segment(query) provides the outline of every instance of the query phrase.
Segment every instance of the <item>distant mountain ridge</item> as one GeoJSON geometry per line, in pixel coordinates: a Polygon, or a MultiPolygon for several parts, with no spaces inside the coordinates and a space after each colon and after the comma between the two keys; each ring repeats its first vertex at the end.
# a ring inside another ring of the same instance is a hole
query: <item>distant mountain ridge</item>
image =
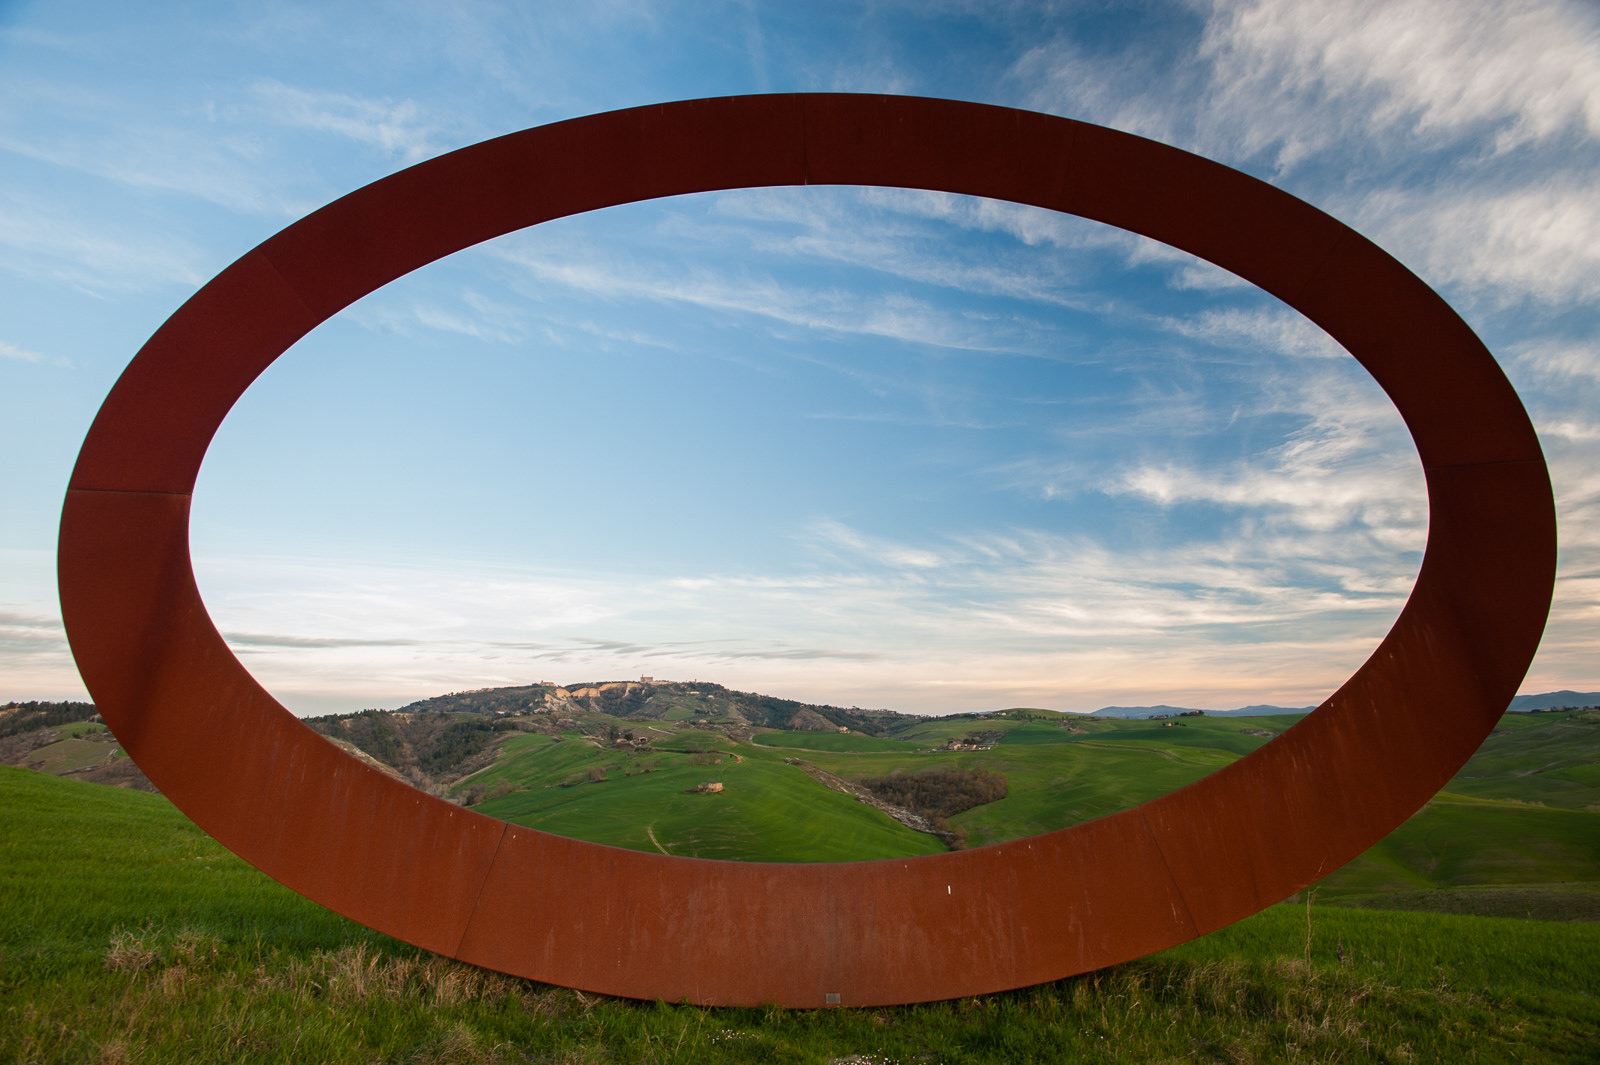
{"type": "Polygon", "coordinates": [[[1315,706],[1291,707],[1258,704],[1230,710],[1220,710],[1170,706],[1166,705],[1129,707],[1125,706],[1103,707],[1086,716],[1126,718],[1130,719],[1179,716],[1185,714],[1203,714],[1207,716],[1230,717],[1247,717],[1310,713],[1315,706]]]}
{"type": "Polygon", "coordinates": [[[1556,708],[1587,707],[1600,707],[1600,692],[1575,692],[1568,689],[1544,694],[1516,696],[1507,709],[1514,712],[1523,712],[1556,708]]]}
{"type": "MultiPolygon", "coordinates": [[[[1559,708],[1600,707],[1600,692],[1578,692],[1567,689],[1553,692],[1515,696],[1507,708],[1511,712],[1526,712],[1559,708]]],[[[1158,705],[1154,706],[1111,706],[1098,709],[1085,716],[1095,716],[1137,719],[1196,713],[1199,708],[1158,705]]],[[[1283,707],[1271,705],[1252,705],[1231,710],[1204,709],[1203,713],[1209,716],[1230,717],[1246,717],[1310,713],[1316,706],[1294,707],[1283,707]]]]}

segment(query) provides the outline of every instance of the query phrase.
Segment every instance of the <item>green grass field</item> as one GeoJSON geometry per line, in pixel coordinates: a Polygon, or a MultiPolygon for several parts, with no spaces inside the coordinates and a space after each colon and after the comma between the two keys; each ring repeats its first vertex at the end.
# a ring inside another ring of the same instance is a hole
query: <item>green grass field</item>
{"type": "MultiPolygon", "coordinates": [[[[847,779],[943,767],[981,768],[1007,776],[1009,795],[950,818],[974,847],[1058,829],[1136,805],[1192,782],[1248,753],[1300,720],[1298,716],[1243,718],[1196,717],[1156,721],[1086,718],[1020,709],[978,717],[907,722],[886,738],[855,733],[758,731],[747,744],[714,727],[685,722],[619,721],[599,714],[562,740],[536,733],[504,732],[495,764],[458,782],[453,793],[492,816],[595,842],[678,855],[764,861],[833,861],[926,854],[944,846],[937,837],[912,831],[849,796],[831,791],[790,761],[799,760],[847,779]],[[979,736],[990,750],[940,750],[948,740],[979,736]],[[652,739],[652,749],[613,744],[610,737],[629,732],[652,739]],[[693,794],[694,786],[714,779],[725,786],[719,794],[693,794]]],[[[1600,917],[1600,713],[1509,714],[1443,793],[1381,843],[1321,884],[1324,904],[1586,920],[1600,917]]],[[[30,763],[57,773],[99,763],[116,750],[103,726],[85,721],[62,727],[57,741],[29,754],[30,763]]]]}
{"type": "Polygon", "coordinates": [[[1536,802],[1555,807],[1592,810],[1600,806],[1600,713],[1563,713],[1559,714],[1507,714],[1488,741],[1451,784],[1450,790],[1462,795],[1536,802]]]}
{"type": "Polygon", "coordinates": [[[491,786],[500,781],[523,788],[486,800],[477,809],[494,817],[589,841],[688,857],[800,862],[849,860],[864,855],[908,855],[932,853],[945,849],[936,838],[904,828],[853,798],[821,787],[800,769],[779,761],[724,754],[682,754],[601,750],[579,738],[554,743],[543,737],[519,737],[518,755],[506,757],[472,781],[491,786]],[[713,794],[694,792],[695,786],[708,781],[721,782],[724,790],[713,794]],[[590,780],[590,770],[601,770],[600,779],[590,780]]]}
{"type": "Polygon", "coordinates": [[[755,745],[782,749],[830,752],[898,751],[906,749],[907,743],[901,740],[833,732],[787,732],[771,731],[756,734],[753,741],[755,745]]]}
{"type": "MultiPolygon", "coordinates": [[[[1007,776],[1008,796],[949,818],[974,847],[1049,831],[1123,810],[1194,782],[1269,741],[1299,717],[1191,718],[1167,724],[1134,720],[1088,720],[1025,712],[1014,716],[920,722],[889,739],[831,732],[764,732],[741,744],[718,732],[657,724],[652,738],[665,750],[604,749],[583,736],[512,735],[493,766],[462,783],[488,788],[480,811],[520,824],[596,842],[685,856],[770,861],[833,861],[929,854],[943,848],[938,838],[906,829],[870,807],[828,789],[785,760],[797,758],[845,778],[875,777],[942,766],[981,768],[1007,776]],[[945,741],[977,732],[1003,734],[989,750],[937,750],[945,741]],[[721,794],[694,794],[689,790],[709,779],[725,784],[721,794]]],[[[1583,781],[1600,769],[1600,715],[1596,714],[1509,715],[1446,791],[1390,836],[1319,885],[1323,904],[1600,921],[1600,811],[1583,781]]]]}
{"type": "Polygon", "coordinates": [[[694,856],[773,861],[822,861],[909,856],[941,849],[934,837],[911,831],[850,797],[830,791],[782,759],[794,756],[849,779],[944,766],[979,767],[1006,774],[1012,785],[1008,797],[952,818],[976,846],[1036,834],[1114,812],[1190,783],[1235,759],[1243,741],[1266,742],[1238,734],[1227,721],[1207,737],[1203,730],[1155,730],[1104,725],[1087,738],[1048,724],[1006,722],[1017,732],[1047,729],[1051,742],[1004,743],[988,751],[939,751],[918,742],[833,733],[761,733],[753,744],[736,744],[719,734],[692,732],[658,740],[667,752],[603,750],[576,733],[558,742],[542,736],[517,736],[508,740],[496,765],[468,779],[471,786],[520,788],[484,801],[481,811],[529,827],[613,845],[694,856]],[[719,763],[672,751],[685,746],[711,747],[708,735],[721,740],[719,763]],[[716,797],[684,793],[710,778],[722,781],[726,790],[716,797]],[[1189,744],[1169,742],[1172,732],[1196,733],[1189,744]],[[585,782],[590,770],[605,770],[601,781],[585,782]]]}
{"type": "Polygon", "coordinates": [[[307,949],[331,948],[349,941],[351,923],[302,899],[233,857],[159,795],[61,779],[12,767],[0,767],[0,885],[0,925],[4,930],[5,965],[22,967],[34,977],[48,977],[98,963],[106,951],[108,930],[117,927],[196,925],[230,941],[249,937],[265,922],[307,949]]]}
{"type": "Polygon", "coordinates": [[[1443,793],[1374,847],[1324,880],[1320,886],[1325,901],[1334,904],[1600,921],[1600,817],[1594,813],[1474,799],[1443,793]]]}
{"type": "Polygon", "coordinates": [[[925,1062],[1211,1062],[1249,1065],[1284,1062],[1593,1062],[1600,1033],[1600,925],[1380,912],[1288,904],[1152,958],[1038,987],[951,1002],[868,1010],[711,1009],[607,999],[513,979],[433,957],[371,932],[294,895],[222,850],[160,797],[0,767],[0,1062],[476,1063],[925,1062]]]}

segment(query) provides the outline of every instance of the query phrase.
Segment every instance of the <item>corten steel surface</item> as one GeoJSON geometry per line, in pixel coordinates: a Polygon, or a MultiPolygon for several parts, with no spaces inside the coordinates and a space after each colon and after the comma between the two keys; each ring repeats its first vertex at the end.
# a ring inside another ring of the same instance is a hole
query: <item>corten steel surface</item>
{"type": "Polygon", "coordinates": [[[1508,704],[1536,649],[1550,600],[1555,560],[1554,503],[1530,420],[1487,350],[1432,290],[1372,243],[1303,202],[1229,168],[1148,140],[1061,118],[945,100],[851,95],[778,95],[681,102],[593,116],[508,135],[418,165],[357,191],[287,228],[224,270],[163,325],[123,373],[92,426],[71,480],[60,531],[59,574],[64,619],[85,682],[121,744],[165,794],[223,844],[289,887],[361,922],[446,956],[604,994],[718,1004],[865,1005],[947,998],[1037,983],[1144,955],[1246,917],[1339,867],[1389,832],[1433,795],[1476,749],[1508,704]],[[190,495],[205,448],[231,405],[268,364],[335,311],[396,277],[468,245],[555,217],[643,199],[708,190],[803,184],[883,185],[981,195],[1077,214],[1135,231],[1208,259],[1280,297],[1334,336],[1376,377],[1409,424],[1426,472],[1431,530],[1418,582],[1396,625],[1361,669],[1313,714],[1253,754],[1187,788],[1118,815],[1012,843],[908,860],[792,865],[700,861],[602,847],[508,825],[428,796],[363,765],[300,724],[252,679],[215,630],[196,589],[186,542],[190,495]]]}

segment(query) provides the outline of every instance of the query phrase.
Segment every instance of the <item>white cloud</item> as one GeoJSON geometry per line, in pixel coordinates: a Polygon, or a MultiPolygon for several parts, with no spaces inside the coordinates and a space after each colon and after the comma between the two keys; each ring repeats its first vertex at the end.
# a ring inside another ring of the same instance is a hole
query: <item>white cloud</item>
{"type": "Polygon", "coordinates": [[[1600,343],[1581,343],[1563,338],[1530,341],[1513,349],[1507,370],[1528,404],[1538,430],[1555,491],[1560,530],[1563,583],[1600,566],[1600,436],[1600,343]]]}
{"type": "Polygon", "coordinates": [[[946,564],[946,560],[937,552],[896,543],[882,538],[870,537],[838,521],[824,520],[814,523],[808,532],[809,536],[831,554],[843,548],[844,556],[851,561],[866,561],[875,566],[884,566],[901,570],[926,570],[938,568],[946,564]]]}
{"type": "MultiPolygon", "coordinates": [[[[719,230],[717,235],[760,253],[846,264],[905,280],[973,294],[993,295],[1075,308],[1086,304],[1063,257],[1016,249],[951,247],[949,227],[980,233],[1004,233],[1030,249],[1046,246],[1077,248],[1116,239],[1114,230],[1064,214],[992,200],[915,190],[838,190],[811,188],[800,190],[745,192],[718,197],[713,216],[759,223],[735,231],[719,230]]],[[[700,218],[673,228],[687,238],[705,240],[707,227],[700,218]]]]}
{"type": "Polygon", "coordinates": [[[0,358],[6,358],[35,363],[45,363],[66,368],[72,367],[70,361],[64,358],[46,356],[31,350],[0,341],[0,358]]]}
{"type": "Polygon", "coordinates": [[[912,344],[980,352],[1042,353],[1033,337],[1038,330],[1037,323],[980,321],[902,293],[866,295],[846,288],[806,288],[759,276],[728,278],[701,268],[677,272],[585,259],[552,256],[514,245],[499,252],[541,284],[556,284],[610,300],[633,299],[686,304],[718,312],[757,316],[784,325],[836,334],[880,337],[912,344]]]}
{"type": "Polygon", "coordinates": [[[440,123],[427,115],[417,103],[409,99],[397,101],[367,99],[337,92],[311,91],[271,80],[263,80],[253,86],[252,91],[263,116],[278,124],[333,134],[383,150],[409,163],[428,157],[439,150],[440,123]]]}
{"type": "Polygon", "coordinates": [[[0,691],[0,700],[84,698],[84,689],[70,651],[57,606],[54,551],[0,547],[0,571],[7,579],[0,591],[0,680],[5,685],[0,691]]]}
{"type": "Polygon", "coordinates": [[[1372,383],[1343,363],[1309,363],[1264,381],[1265,394],[1254,414],[1274,409],[1304,421],[1280,445],[1233,464],[1142,463],[1123,470],[1102,490],[1133,495],[1168,507],[1199,502],[1226,507],[1255,528],[1314,533],[1344,529],[1360,530],[1395,551],[1420,552],[1426,523],[1426,495],[1419,462],[1397,413],[1372,383]]]}
{"type": "MultiPolygon", "coordinates": [[[[1198,33],[1177,30],[1165,46],[1095,52],[1069,40],[1044,42],[1025,53],[1011,70],[1032,106],[1139,132],[1266,175],[1356,226],[1471,311],[1490,341],[1509,353],[1508,368],[1541,433],[1555,486],[1561,529],[1561,567],[1549,631],[1525,690],[1564,685],[1593,674],[1593,635],[1600,585],[1591,575],[1600,569],[1600,485],[1595,482],[1600,347],[1586,340],[1600,291],[1600,211],[1593,176],[1600,163],[1600,12],[1593,5],[1551,0],[1510,5],[1483,0],[1197,0],[1198,33]]],[[[1281,512],[1277,521],[1356,522],[1403,531],[1420,529],[1415,500],[1401,491],[1397,474],[1358,449],[1306,467],[1288,456],[1222,476],[1191,464],[1147,464],[1131,469],[1124,487],[1147,498],[1281,512]],[[1323,468],[1347,470],[1370,487],[1306,496],[1323,468]]],[[[1225,314],[1175,326],[1199,339],[1251,341],[1225,314]]],[[[1361,435],[1314,432],[1304,442],[1316,449],[1361,442],[1361,435]]],[[[1315,410],[1290,397],[1284,409],[1315,410]]],[[[1286,342],[1257,330],[1262,343],[1286,342]]]]}
{"type": "Polygon", "coordinates": [[[1600,339],[1590,343],[1575,343],[1571,341],[1550,339],[1524,343],[1511,351],[1513,369],[1531,373],[1541,384],[1564,390],[1575,384],[1600,385],[1600,339]]]}
{"type": "Polygon", "coordinates": [[[1555,438],[1572,443],[1585,443],[1600,442],[1600,423],[1575,419],[1566,420],[1543,420],[1539,428],[1540,436],[1548,438],[1555,438]]]}
{"type": "Polygon", "coordinates": [[[17,347],[0,340],[0,357],[18,359],[23,361],[36,362],[43,361],[44,357],[33,351],[17,347]]]}
{"type": "Polygon", "coordinates": [[[1485,125],[1495,125],[1494,151],[1571,132],[1600,140],[1600,21],[1593,8],[1567,2],[1523,2],[1509,6],[1496,0],[1219,0],[1213,6],[1198,53],[1212,64],[1213,94],[1207,104],[1221,114],[1250,117],[1242,149],[1248,155],[1269,143],[1277,144],[1279,165],[1287,166],[1361,130],[1370,134],[1388,129],[1424,137],[1475,134],[1485,125]]]}
{"type": "Polygon", "coordinates": [[[204,200],[238,212],[297,218],[348,188],[322,186],[320,173],[307,174],[305,146],[287,139],[290,130],[327,134],[378,150],[390,161],[357,173],[358,180],[374,179],[395,162],[410,163],[434,154],[459,137],[458,126],[412,100],[373,99],[345,93],[311,91],[266,78],[238,88],[209,89],[196,98],[152,108],[135,93],[88,88],[43,77],[13,76],[0,84],[10,108],[0,112],[0,150],[138,190],[151,190],[204,200]],[[292,155],[297,165],[285,166],[282,159],[292,155]]]}
{"type": "Polygon", "coordinates": [[[1345,534],[1264,536],[1225,544],[1190,544],[1168,550],[1120,549],[1028,530],[907,544],[833,521],[816,523],[801,538],[814,549],[810,571],[796,574],[590,574],[579,578],[463,565],[406,566],[349,560],[204,560],[199,568],[210,611],[257,678],[288,705],[303,712],[391,705],[457,688],[638,674],[710,677],[727,684],[794,697],[923,711],[992,708],[1025,692],[1032,703],[1083,710],[1114,701],[1207,700],[1205,706],[1267,701],[1315,702],[1362,661],[1397,615],[1414,575],[1407,559],[1345,534]]]}
{"type": "Polygon", "coordinates": [[[29,203],[0,199],[0,268],[34,279],[48,278],[96,295],[143,291],[168,285],[196,286],[206,279],[201,251],[168,234],[140,234],[114,224],[29,203]]]}
{"type": "Polygon", "coordinates": [[[1530,298],[1547,304],[1600,303],[1600,204],[1591,175],[1561,175],[1507,190],[1466,187],[1395,190],[1367,196],[1349,212],[1368,233],[1434,284],[1450,283],[1492,304],[1508,305],[1530,298]]]}
{"type": "Polygon", "coordinates": [[[1142,236],[1078,216],[1005,201],[928,190],[869,188],[841,191],[815,187],[798,195],[792,190],[743,191],[719,197],[716,213],[729,217],[790,226],[801,231],[791,236],[761,235],[750,242],[751,248],[817,258],[875,270],[914,282],[1092,311],[1106,311],[1112,304],[1083,252],[1110,251],[1130,266],[1157,265],[1169,270],[1173,288],[1221,291],[1253,288],[1250,283],[1193,255],[1142,236]],[[1004,248],[993,241],[981,246],[982,261],[970,262],[971,246],[950,244],[951,229],[965,233],[1004,235],[1022,247],[1004,248]]]}
{"type": "MultiPolygon", "coordinates": [[[[676,571],[556,575],[441,563],[417,567],[251,560],[203,571],[219,619],[269,685],[307,701],[345,699],[344,709],[467,686],[672,669],[786,694],[923,709],[978,709],[1002,699],[1086,708],[1107,701],[1313,701],[1361,662],[1404,600],[1427,519],[1419,476],[1396,415],[1372,387],[1354,385],[1333,342],[1289,311],[1232,306],[1239,279],[1136,236],[1031,208],[914,191],[731,193],[679,232],[656,230],[659,260],[608,260],[541,239],[518,244],[519,291],[563,290],[520,306],[432,288],[384,296],[348,312],[369,326],[511,344],[584,330],[609,341],[689,349],[609,311],[625,300],[698,308],[719,327],[736,315],[773,336],[881,337],[956,351],[1050,354],[1071,327],[961,313],[948,294],[1036,301],[1044,319],[1065,307],[1133,328],[1094,354],[1130,381],[1126,414],[1060,418],[1059,452],[1028,456],[991,475],[1049,498],[1107,492],[1142,513],[1206,512],[1209,532],[1182,544],[1183,523],[1096,540],[1021,528],[894,536],[858,518],[819,519],[796,532],[802,560],[775,572],[676,571]],[[1161,270],[1184,308],[1218,293],[1213,310],[1148,312],[1105,289],[1089,252],[1161,270]],[[1069,446],[1102,432],[1178,441],[1171,450],[1088,455],[1069,446]],[[816,282],[817,263],[906,281],[902,295],[879,299],[874,284],[816,282]],[[680,266],[674,237],[738,251],[703,271],[680,266]],[[791,286],[742,263],[747,251],[779,257],[810,283],[791,286]],[[1240,461],[1227,464],[1196,441],[1238,421],[1240,461]],[[1246,432],[1280,433],[1285,421],[1301,428],[1267,453],[1246,432]],[[948,235],[1004,235],[965,257],[948,235]]],[[[1543,319],[1600,300],[1600,213],[1592,187],[1600,146],[1600,60],[1594,8],[1571,3],[1490,4],[1487,0],[1225,0],[1121,50],[1046,41],[1014,64],[1011,85],[977,81],[951,91],[979,98],[1013,90],[1039,106],[1136,130],[1269,175],[1354,222],[1435,282],[1472,298],[1502,331],[1513,312],[1543,319]]],[[[0,197],[0,267],[103,294],[205,280],[209,255],[184,243],[226,214],[181,215],[160,192],[250,215],[288,215],[456,141],[464,122],[433,101],[468,100],[496,124],[631,102],[580,90],[606,38],[656,34],[654,8],[490,13],[412,5],[395,26],[339,45],[351,68],[301,73],[284,60],[334,40],[342,22],[319,11],[278,12],[220,92],[174,92],[185,108],[7,80],[0,147],[122,186],[115,192],[190,227],[121,225],[0,197]],[[376,68],[432,73],[440,59],[472,74],[463,81],[373,81],[376,68]]],[[[1588,676],[1600,593],[1599,357],[1570,313],[1557,340],[1528,325],[1511,368],[1540,424],[1561,506],[1563,573],[1544,660],[1588,676]]],[[[730,29],[729,63],[770,67],[775,81],[827,84],[825,60],[797,73],[777,24],[730,29]]],[[[931,91],[929,77],[882,59],[838,66],[838,87],[931,91]]],[[[32,606],[4,630],[70,673],[70,660],[32,606]]],[[[923,407],[825,416],[979,426],[928,401],[923,407]]],[[[836,360],[876,398],[930,384],[879,376],[836,360]]],[[[0,342],[0,359],[49,360],[42,352],[0,342]]],[[[668,82],[653,68],[606,93],[668,82]]]]}
{"type": "Polygon", "coordinates": [[[1203,311],[1190,317],[1165,317],[1158,323],[1174,333],[1224,347],[1281,353],[1303,358],[1349,358],[1348,353],[1324,331],[1298,313],[1283,308],[1265,308],[1222,307],[1203,311]]]}
{"type": "Polygon", "coordinates": [[[525,309],[486,297],[469,288],[451,297],[439,295],[399,295],[386,291],[380,291],[342,310],[340,315],[370,330],[413,336],[420,328],[497,344],[516,344],[526,340],[525,309]]]}
{"type": "Polygon", "coordinates": [[[246,213],[297,217],[318,203],[297,197],[267,175],[273,170],[262,157],[266,147],[259,137],[234,125],[201,122],[202,115],[186,109],[153,121],[149,110],[115,94],[47,81],[13,79],[4,86],[13,109],[0,113],[0,149],[69,171],[90,175],[123,188],[156,191],[194,198],[246,213]]]}
{"type": "Polygon", "coordinates": [[[1593,194],[1593,173],[1600,160],[1600,15],[1591,7],[1551,0],[1507,6],[1492,0],[1221,0],[1200,7],[1206,19],[1198,38],[1178,46],[1163,66],[1148,49],[1092,54],[1070,41],[1047,42],[1028,51],[1012,69],[1033,106],[1128,129],[1240,166],[1264,165],[1302,195],[1322,200],[1436,283],[1450,283],[1495,306],[1527,299],[1594,302],[1600,298],[1600,209],[1593,194]]]}
{"type": "Polygon", "coordinates": [[[4,652],[9,657],[19,651],[26,654],[43,651],[58,652],[65,647],[65,639],[61,621],[57,618],[34,614],[0,611],[0,652],[4,652]]]}

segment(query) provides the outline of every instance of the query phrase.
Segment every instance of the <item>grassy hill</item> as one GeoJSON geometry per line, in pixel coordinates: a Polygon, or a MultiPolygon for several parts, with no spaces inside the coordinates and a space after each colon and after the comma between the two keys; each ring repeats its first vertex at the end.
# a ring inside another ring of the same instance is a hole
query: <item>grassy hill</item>
{"type": "Polygon", "coordinates": [[[693,753],[606,749],[577,737],[565,739],[528,735],[509,740],[495,766],[471,778],[468,787],[485,787],[489,795],[477,808],[482,812],[516,823],[595,842],[691,857],[781,861],[843,861],[867,855],[903,855],[931,853],[945,849],[935,838],[909,830],[849,796],[820,787],[806,772],[775,757],[737,755],[731,748],[693,753]],[[719,793],[696,792],[697,785],[714,780],[724,786],[719,793]]]}
{"type": "MultiPolygon", "coordinates": [[[[751,730],[747,741],[729,733],[662,722],[611,741],[595,719],[562,737],[521,733],[502,740],[494,765],[452,785],[451,794],[505,820],[597,842],[674,854],[770,861],[814,861],[907,856],[939,850],[940,839],[905,827],[849,795],[827,790],[818,778],[857,780],[945,767],[980,769],[1006,776],[1006,796],[948,818],[971,847],[1061,828],[1136,805],[1199,779],[1262,745],[1299,717],[1195,718],[1169,722],[1085,718],[1031,711],[971,719],[908,720],[882,734],[751,730]],[[719,794],[691,793],[695,785],[713,779],[725,785],[719,794]]],[[[1600,714],[1592,712],[1510,715],[1445,791],[1383,842],[1317,886],[1323,903],[1600,921],[1600,788],[1589,782],[1600,767],[1600,714]]]]}
{"type": "MultiPolygon", "coordinates": [[[[1089,717],[1029,708],[937,718],[818,707],[730,691],[714,684],[618,684],[535,686],[446,696],[396,712],[369,711],[309,723],[430,790],[512,822],[611,845],[684,856],[771,861],[833,861],[927,854],[951,845],[979,846],[1061,828],[1127,808],[1193,782],[1257,748],[1301,719],[1298,715],[1242,717],[1193,716],[1161,720],[1089,717]],[[891,815],[855,782],[935,769],[981,770],[1005,777],[1005,796],[953,815],[943,824],[891,815]],[[862,715],[870,734],[831,722],[822,712],[862,715]],[[709,781],[723,786],[713,793],[695,790],[709,781]]],[[[1324,904],[1600,921],[1600,711],[1510,713],[1445,791],[1388,838],[1317,886],[1324,904]]],[[[78,775],[136,774],[86,704],[17,704],[0,713],[0,743],[23,744],[28,765],[78,775]]]]}
{"type": "Polygon", "coordinates": [[[845,728],[877,735],[898,723],[917,718],[887,710],[866,710],[800,702],[762,694],[736,691],[711,682],[638,681],[582,682],[568,685],[542,684],[454,693],[402,706],[398,713],[466,713],[486,715],[539,715],[574,718],[591,713],[632,721],[709,721],[719,725],[824,731],[845,728]]]}
{"type": "MultiPolygon", "coordinates": [[[[452,1062],[1181,1060],[1209,1062],[1594,1061],[1600,1009],[1600,712],[1510,714],[1448,788],[1386,839],[1303,895],[1218,933],[1141,961],[1040,987],[948,1003],[866,1011],[719,1010],[603,999],[484,972],[413,950],[301,899],[226,853],[159,796],[0,767],[0,1061],[452,1062]]],[[[877,719],[875,732],[759,727],[741,712],[691,714],[678,703],[654,717],[623,717],[574,705],[539,714],[424,710],[343,718],[344,742],[379,749],[422,783],[495,816],[602,843],[705,857],[808,861],[932,853],[945,845],[822,783],[963,766],[1006,775],[1006,796],[949,818],[974,846],[1100,817],[1191,782],[1268,741],[1299,718],[1090,719],[1027,709],[952,719],[877,719]]],[[[43,768],[115,749],[80,707],[77,718],[11,734],[43,768]]]]}
{"type": "Polygon", "coordinates": [[[81,702],[29,702],[0,704],[0,765],[16,765],[55,775],[72,775],[80,779],[149,791],[156,790],[123,751],[101,720],[93,704],[81,702]]]}
{"type": "Polygon", "coordinates": [[[0,1062],[306,1062],[333,1063],[871,1062],[994,1063],[1022,1061],[1239,1062],[1591,1062],[1600,1028],[1600,925],[1279,906],[1223,931],[1145,960],[1033,988],[944,1003],[869,1010],[712,1009],[608,999],[514,979],[440,959],[378,935],[296,896],[221,849],[160,797],[0,767],[0,1040],[0,1062]]]}
{"type": "Polygon", "coordinates": [[[1449,790],[1462,795],[1530,802],[1572,810],[1594,809],[1600,802],[1600,711],[1505,714],[1495,732],[1451,784],[1449,790]]]}

